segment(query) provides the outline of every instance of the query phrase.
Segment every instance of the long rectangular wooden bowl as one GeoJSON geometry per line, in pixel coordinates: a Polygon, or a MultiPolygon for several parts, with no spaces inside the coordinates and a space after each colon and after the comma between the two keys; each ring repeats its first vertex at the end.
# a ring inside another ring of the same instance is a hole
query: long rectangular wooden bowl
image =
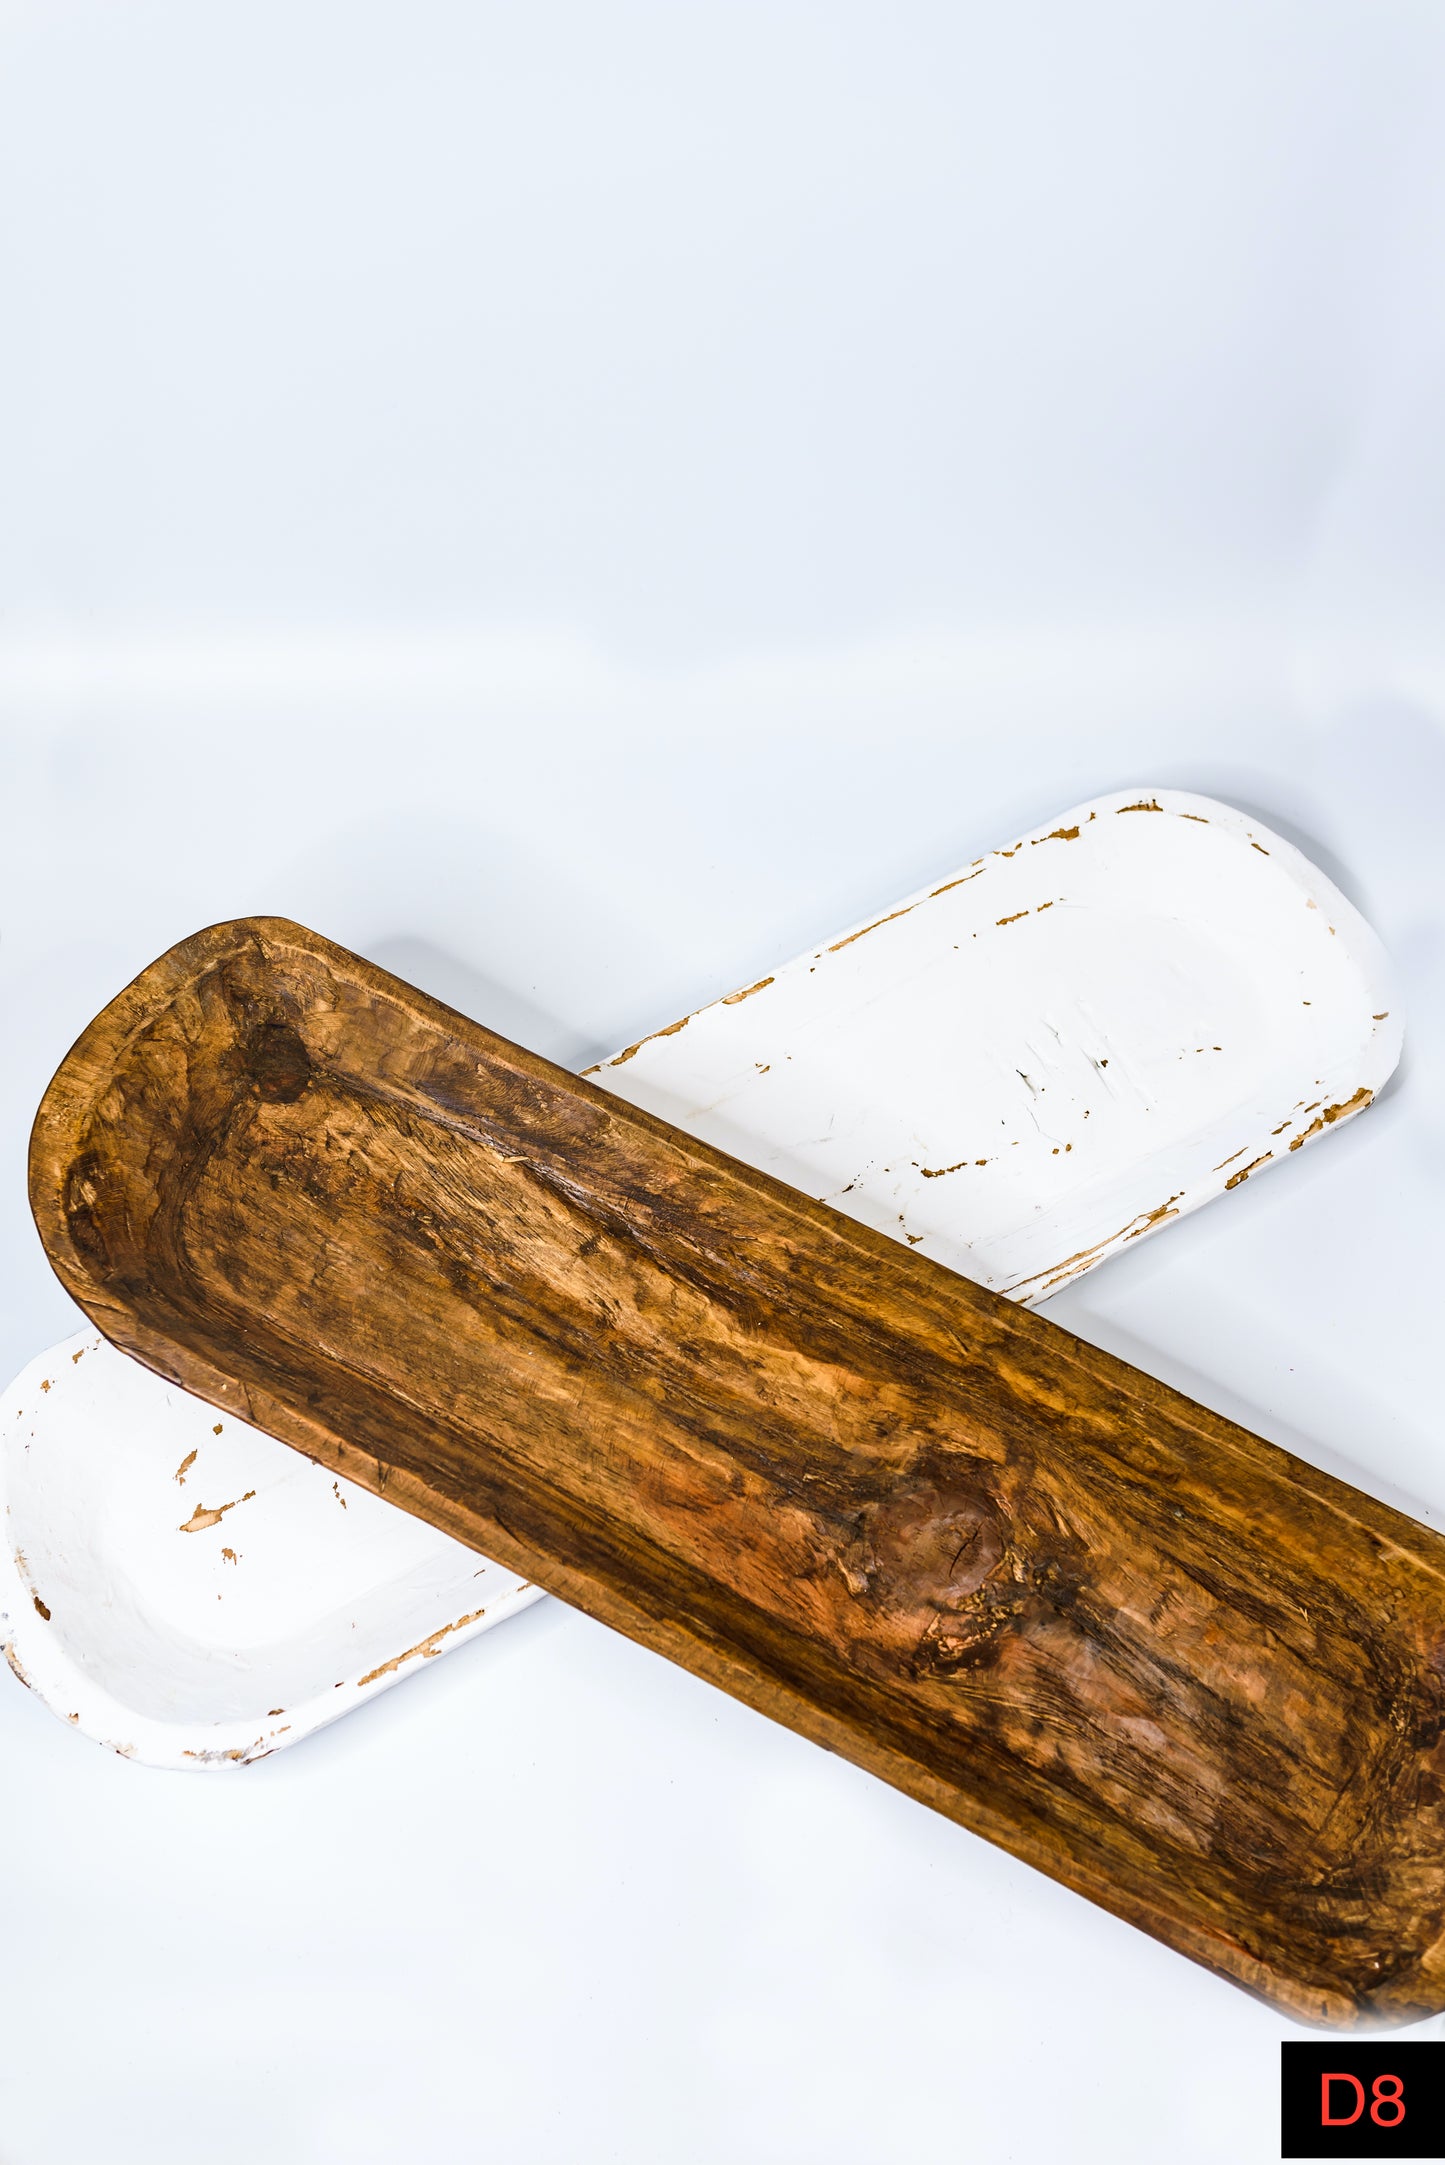
{"type": "Polygon", "coordinates": [[[146,970],[87,1030],[47,1090],[32,1138],[32,1207],[58,1275],[107,1336],[175,1381],[248,1418],[954,1818],[1297,2017],[1336,2024],[1416,2018],[1445,2005],[1445,1541],[1018,1307],[576,1079],[294,924],[261,918],[202,931],[146,970]]]}

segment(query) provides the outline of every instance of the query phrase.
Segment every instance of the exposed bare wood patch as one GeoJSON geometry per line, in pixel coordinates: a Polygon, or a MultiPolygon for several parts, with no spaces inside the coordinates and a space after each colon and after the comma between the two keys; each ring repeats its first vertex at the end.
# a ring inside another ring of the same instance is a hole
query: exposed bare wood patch
{"type": "Polygon", "coordinates": [[[251,1500],[256,1491],[248,1491],[242,1497],[213,1508],[198,1506],[189,1520],[180,1526],[179,1531],[186,1533],[194,1533],[210,1529],[221,1522],[222,1518],[239,1504],[251,1500]]]}
{"type": "Polygon", "coordinates": [[[979,864],[977,868],[964,873],[931,891],[929,899],[935,899],[980,876],[986,868],[986,864],[979,864]]]}
{"type": "Polygon", "coordinates": [[[910,904],[891,912],[830,945],[827,952],[838,952],[882,926],[906,915],[917,904],[910,904]]]}
{"type": "Polygon", "coordinates": [[[1291,1139],[1289,1149],[1295,1150],[1324,1129],[1363,1110],[1373,1101],[1373,1091],[1361,1085],[1346,1101],[1328,1106],[1297,1136],[1291,1139]]]}
{"type": "Polygon", "coordinates": [[[681,1031],[691,1019],[690,1015],[643,1037],[628,1046],[605,1063],[595,1064],[584,1072],[589,1075],[598,1072],[601,1065],[617,1067],[634,1058],[644,1045],[656,1039],[669,1037],[681,1031]]]}
{"type": "Polygon", "coordinates": [[[373,1682],[382,1676],[391,1673],[415,1657],[430,1658],[439,1653],[443,1641],[454,1632],[480,1619],[486,1613],[484,1608],[460,1618],[431,1634],[427,1638],[368,1672],[358,1679],[358,1688],[373,1682]]]}

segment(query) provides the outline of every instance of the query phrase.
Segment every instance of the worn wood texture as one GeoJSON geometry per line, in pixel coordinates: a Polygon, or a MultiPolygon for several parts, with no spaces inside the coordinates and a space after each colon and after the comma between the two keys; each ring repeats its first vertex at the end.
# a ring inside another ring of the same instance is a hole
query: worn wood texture
{"type": "Polygon", "coordinates": [[[144,972],[82,1036],[45,1095],[32,1140],[32,1203],[48,1253],[69,1290],[110,1338],[171,1378],[250,1419],[889,1781],[1300,2018],[1335,2023],[1408,2019],[1445,2005],[1445,1542],[1076,1338],[533,1057],[297,925],[253,919],[198,933],[144,972]]]}

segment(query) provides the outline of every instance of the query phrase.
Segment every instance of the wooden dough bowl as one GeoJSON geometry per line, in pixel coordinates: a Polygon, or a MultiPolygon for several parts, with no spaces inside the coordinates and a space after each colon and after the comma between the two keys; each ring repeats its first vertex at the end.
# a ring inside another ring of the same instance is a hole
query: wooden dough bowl
{"type": "Polygon", "coordinates": [[[1055,1326],[529,1054],[300,926],[260,918],[201,931],[143,972],[86,1031],[45,1093],[32,1140],[32,1204],[53,1267],[106,1336],[169,1378],[259,1425],[992,1840],[1299,2019],[1340,2025],[1420,2019],[1445,2002],[1445,1541],[1055,1326]]]}

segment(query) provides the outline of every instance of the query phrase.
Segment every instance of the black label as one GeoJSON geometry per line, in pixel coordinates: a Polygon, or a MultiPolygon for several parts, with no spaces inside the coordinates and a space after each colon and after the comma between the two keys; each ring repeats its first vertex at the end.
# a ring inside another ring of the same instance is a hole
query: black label
{"type": "Polygon", "coordinates": [[[1282,2045],[1282,2157],[1317,2159],[1445,2159],[1445,2042],[1357,2042],[1347,2039],[1336,2042],[1287,2042],[1282,2045]]]}

